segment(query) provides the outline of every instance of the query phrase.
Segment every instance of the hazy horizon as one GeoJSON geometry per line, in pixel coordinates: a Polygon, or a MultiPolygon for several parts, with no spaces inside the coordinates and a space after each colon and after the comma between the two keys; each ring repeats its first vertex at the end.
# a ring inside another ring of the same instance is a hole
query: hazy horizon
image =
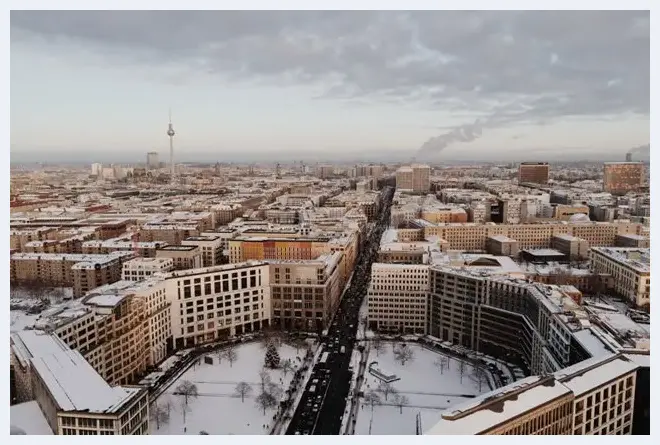
{"type": "MultiPolygon", "coordinates": [[[[162,161],[168,160],[167,117],[172,108],[177,162],[268,159],[277,160],[357,159],[442,160],[623,160],[627,151],[650,142],[650,15],[648,11],[420,11],[416,12],[338,11],[11,11],[11,162],[25,162],[79,159],[91,162],[143,162],[148,151],[158,151],[162,161]]],[[[648,159],[646,148],[635,155],[637,159],[648,159]]]]}

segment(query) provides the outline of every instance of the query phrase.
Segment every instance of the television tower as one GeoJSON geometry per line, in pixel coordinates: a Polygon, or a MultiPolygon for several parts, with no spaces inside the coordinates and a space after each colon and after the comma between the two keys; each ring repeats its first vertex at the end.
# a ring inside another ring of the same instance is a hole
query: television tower
{"type": "Polygon", "coordinates": [[[175,135],[175,132],[173,128],[171,116],[171,108],[169,111],[169,123],[167,133],[170,143],[170,162],[171,178],[171,182],[174,183],[175,181],[175,173],[174,154],[173,139],[175,135]]]}

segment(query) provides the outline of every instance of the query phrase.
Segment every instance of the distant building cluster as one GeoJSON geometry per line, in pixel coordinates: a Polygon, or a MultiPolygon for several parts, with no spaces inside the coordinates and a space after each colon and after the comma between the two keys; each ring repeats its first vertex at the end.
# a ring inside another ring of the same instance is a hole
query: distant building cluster
{"type": "Polygon", "coordinates": [[[583,168],[528,161],[517,165],[461,166],[358,164],[347,165],[291,163],[235,165],[220,163],[206,166],[161,164],[158,152],[149,152],[141,165],[124,166],[95,164],[80,171],[61,169],[12,173],[12,198],[10,206],[11,354],[12,434],[149,434],[150,390],[144,379],[174,354],[265,331],[301,332],[322,337],[337,312],[345,287],[354,276],[359,257],[372,250],[375,257],[360,322],[374,337],[416,335],[516,365],[524,375],[486,394],[448,408],[434,425],[425,425],[426,434],[638,434],[648,420],[650,328],[650,202],[644,165],[636,162],[609,163],[583,168]],[[395,187],[389,221],[378,246],[366,243],[383,213],[383,187],[395,187]]]}

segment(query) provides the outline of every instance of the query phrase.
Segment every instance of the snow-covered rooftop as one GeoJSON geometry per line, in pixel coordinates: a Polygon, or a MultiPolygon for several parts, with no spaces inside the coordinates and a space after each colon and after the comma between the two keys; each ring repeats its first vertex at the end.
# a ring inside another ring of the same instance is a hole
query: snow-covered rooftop
{"type": "Polygon", "coordinates": [[[66,411],[84,411],[100,413],[114,412],[141,390],[140,388],[111,387],[77,351],[69,349],[58,337],[37,331],[22,331],[12,334],[12,350],[23,358],[28,358],[32,365],[33,371],[39,375],[59,409],[66,411]]]}
{"type": "MultiPolygon", "coordinates": [[[[607,361],[600,365],[585,369],[583,362],[560,371],[555,374],[558,379],[578,397],[585,393],[601,386],[637,369],[639,365],[624,356],[607,361]]],[[[596,362],[603,357],[586,360],[590,363],[596,362]]]]}
{"type": "Polygon", "coordinates": [[[535,376],[529,377],[475,398],[463,404],[452,407],[443,414],[441,420],[427,431],[427,435],[475,435],[484,433],[508,421],[515,419],[552,401],[565,396],[577,397],[602,386],[637,369],[640,365],[626,356],[610,354],[585,360],[577,364],[556,372],[549,376],[535,376]]]}
{"type": "Polygon", "coordinates": [[[27,435],[50,435],[54,434],[42,412],[37,402],[33,400],[33,401],[26,402],[10,406],[10,424],[12,428],[16,428],[27,435]]]}
{"type": "Polygon", "coordinates": [[[604,247],[592,247],[592,251],[607,257],[640,273],[650,273],[650,259],[651,253],[649,248],[626,248],[604,247]]]}
{"type": "Polygon", "coordinates": [[[513,384],[480,396],[465,403],[451,408],[443,414],[439,422],[426,432],[427,435],[475,435],[493,428],[509,420],[522,415],[544,404],[570,394],[570,390],[550,377],[544,379],[534,376],[519,381],[513,384]]]}
{"type": "Polygon", "coordinates": [[[602,357],[614,353],[591,329],[587,328],[573,333],[573,337],[590,353],[592,357],[602,357]]]}

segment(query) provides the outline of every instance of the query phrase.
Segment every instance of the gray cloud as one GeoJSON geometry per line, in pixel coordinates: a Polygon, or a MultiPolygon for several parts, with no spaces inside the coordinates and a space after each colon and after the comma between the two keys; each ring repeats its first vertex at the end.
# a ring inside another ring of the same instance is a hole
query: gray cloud
{"type": "Polygon", "coordinates": [[[395,12],[139,11],[11,11],[11,43],[42,41],[51,44],[75,44],[107,56],[109,60],[154,67],[175,66],[181,68],[180,81],[200,73],[219,76],[222,80],[315,85],[323,86],[323,98],[414,103],[426,107],[480,119],[477,124],[462,125],[425,143],[422,152],[441,149],[454,142],[467,142],[479,136],[484,128],[511,125],[548,123],[568,117],[611,118],[618,115],[650,115],[650,20],[648,11],[598,11],[466,12],[444,11],[395,12]]]}

